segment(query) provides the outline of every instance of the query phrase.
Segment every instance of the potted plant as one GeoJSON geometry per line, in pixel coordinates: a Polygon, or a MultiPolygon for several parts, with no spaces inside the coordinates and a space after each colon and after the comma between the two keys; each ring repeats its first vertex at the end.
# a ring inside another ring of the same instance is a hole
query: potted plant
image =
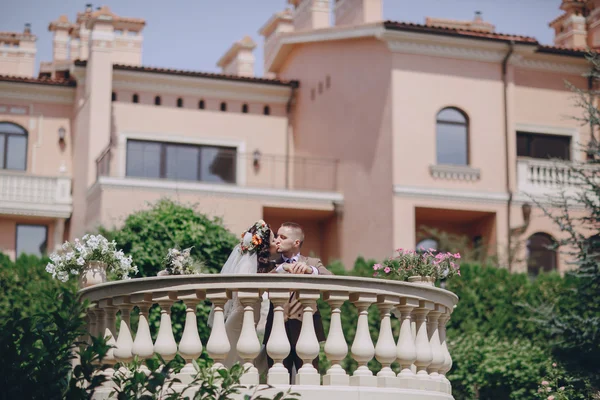
{"type": "Polygon", "coordinates": [[[431,249],[424,252],[419,252],[412,250],[397,249],[397,256],[388,258],[384,262],[373,265],[374,276],[390,279],[400,280],[432,286],[438,278],[447,279],[460,274],[460,269],[458,261],[461,257],[459,253],[441,252],[431,249]]]}
{"type": "Polygon", "coordinates": [[[196,262],[191,255],[192,247],[182,250],[175,248],[169,249],[167,255],[164,260],[164,270],[158,272],[157,276],[180,275],[201,274],[202,263],[196,262]]]}
{"type": "Polygon", "coordinates": [[[46,271],[51,274],[53,278],[58,279],[63,282],[67,282],[71,276],[78,276],[80,287],[86,287],[105,282],[107,272],[113,273],[120,279],[129,279],[131,274],[135,274],[139,271],[136,266],[132,264],[131,256],[125,256],[122,250],[117,250],[115,241],[110,242],[101,235],[91,235],[87,234],[80,239],[75,239],[73,243],[65,242],[62,246],[61,250],[50,255],[51,262],[47,264],[46,271]]]}

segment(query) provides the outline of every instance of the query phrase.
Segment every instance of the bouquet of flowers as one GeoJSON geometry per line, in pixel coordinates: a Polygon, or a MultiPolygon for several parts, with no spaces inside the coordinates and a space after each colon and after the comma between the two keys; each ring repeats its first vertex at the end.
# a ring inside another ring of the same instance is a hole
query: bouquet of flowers
{"type": "Polygon", "coordinates": [[[131,274],[135,274],[139,271],[136,266],[132,264],[131,256],[125,256],[122,250],[117,250],[115,241],[110,242],[104,237],[100,235],[92,235],[86,234],[81,240],[77,239],[72,243],[68,241],[64,243],[60,252],[51,254],[50,257],[51,262],[47,264],[46,271],[51,274],[53,278],[58,279],[63,282],[68,282],[70,275],[80,275],[90,262],[97,261],[106,265],[106,271],[115,273],[120,279],[129,279],[131,274]]]}
{"type": "Polygon", "coordinates": [[[397,249],[398,256],[388,258],[382,263],[375,264],[373,267],[375,277],[385,277],[390,279],[405,280],[413,276],[419,276],[430,277],[436,280],[440,278],[447,279],[460,274],[460,267],[457,260],[461,258],[460,253],[441,252],[431,249],[425,252],[419,252],[412,250],[397,249]]]}
{"type": "Polygon", "coordinates": [[[270,228],[262,219],[252,226],[249,230],[242,233],[241,238],[240,248],[242,254],[249,253],[253,253],[257,252],[258,248],[263,242],[264,238],[268,237],[267,233],[270,228]]]}
{"type": "Polygon", "coordinates": [[[201,270],[201,265],[195,261],[191,255],[192,247],[181,250],[174,248],[168,249],[168,253],[164,260],[164,265],[165,269],[159,273],[159,276],[166,275],[182,275],[199,274],[201,270]]]}

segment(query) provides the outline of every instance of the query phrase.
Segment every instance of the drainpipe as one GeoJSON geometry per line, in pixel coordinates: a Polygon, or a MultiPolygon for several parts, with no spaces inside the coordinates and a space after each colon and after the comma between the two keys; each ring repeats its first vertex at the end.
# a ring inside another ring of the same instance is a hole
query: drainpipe
{"type": "Polygon", "coordinates": [[[299,85],[297,81],[291,81],[291,87],[290,96],[287,102],[286,107],[286,114],[288,122],[286,129],[286,138],[285,161],[285,189],[289,189],[289,183],[290,179],[289,174],[290,148],[290,130],[292,114],[292,105],[297,89],[299,85]]]}
{"type": "Polygon", "coordinates": [[[504,114],[505,154],[506,174],[506,178],[505,182],[508,195],[507,207],[507,217],[506,221],[508,237],[507,246],[507,258],[508,262],[507,266],[510,273],[512,269],[512,260],[511,253],[512,249],[511,226],[511,210],[513,198],[513,193],[510,184],[510,177],[509,173],[510,169],[509,144],[508,108],[508,94],[507,67],[508,61],[514,50],[514,41],[509,41],[509,49],[502,62],[503,95],[504,114]]]}

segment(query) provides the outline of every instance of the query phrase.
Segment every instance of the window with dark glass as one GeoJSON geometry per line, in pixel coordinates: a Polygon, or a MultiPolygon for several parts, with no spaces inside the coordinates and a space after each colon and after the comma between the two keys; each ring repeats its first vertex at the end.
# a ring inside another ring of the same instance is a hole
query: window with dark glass
{"type": "Polygon", "coordinates": [[[21,170],[26,170],[27,154],[27,149],[28,135],[25,129],[19,125],[7,122],[0,122],[0,169],[21,170]]]}
{"type": "Polygon", "coordinates": [[[527,241],[527,263],[528,273],[531,275],[536,275],[542,271],[549,272],[557,269],[557,257],[556,242],[550,235],[543,233],[536,233],[531,235],[527,241]]]}
{"type": "Polygon", "coordinates": [[[132,102],[135,103],[139,103],[139,98],[138,94],[133,94],[132,98],[132,102]]]}
{"type": "Polygon", "coordinates": [[[160,96],[156,96],[154,101],[155,105],[160,106],[161,104],[161,98],[160,96]]]}
{"type": "Polygon", "coordinates": [[[220,110],[222,111],[226,111],[227,109],[227,104],[224,102],[223,101],[220,105],[220,110]]]}
{"type": "Polygon", "coordinates": [[[243,104],[242,107],[242,113],[248,113],[248,106],[247,104],[243,104]]]}
{"type": "Polygon", "coordinates": [[[465,114],[461,111],[455,108],[445,108],[438,113],[436,120],[436,142],[437,164],[462,165],[468,165],[468,120],[465,114]]]}
{"type": "Polygon", "coordinates": [[[564,160],[570,160],[571,146],[571,137],[569,136],[552,135],[524,132],[517,132],[517,155],[521,157],[528,157],[542,159],[547,159],[556,158],[564,160]]]}
{"type": "Polygon", "coordinates": [[[183,106],[183,100],[182,98],[178,98],[177,101],[177,106],[178,108],[182,108],[183,106]]]}
{"type": "Polygon", "coordinates": [[[267,105],[265,105],[263,109],[263,114],[266,115],[270,115],[270,107],[267,105]]]}
{"type": "Polygon", "coordinates": [[[205,109],[205,102],[204,100],[200,100],[198,104],[198,108],[201,109],[205,109]]]}
{"type": "Polygon", "coordinates": [[[39,225],[17,224],[16,229],[16,253],[17,257],[22,254],[27,254],[39,256],[46,254],[47,248],[47,226],[39,225]]]}
{"type": "Polygon", "coordinates": [[[127,143],[127,152],[126,175],[131,177],[160,178],[174,180],[199,181],[219,183],[236,183],[236,149],[227,147],[194,145],[146,141],[130,140],[127,143]]]}

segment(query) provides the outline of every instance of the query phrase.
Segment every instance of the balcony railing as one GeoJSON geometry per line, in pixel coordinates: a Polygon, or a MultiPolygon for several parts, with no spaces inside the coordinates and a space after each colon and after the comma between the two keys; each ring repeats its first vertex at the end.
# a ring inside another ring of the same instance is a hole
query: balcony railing
{"type": "Polygon", "coordinates": [[[563,190],[568,191],[574,189],[579,185],[580,179],[578,176],[574,175],[567,165],[561,164],[551,161],[536,159],[519,159],[517,163],[517,181],[518,191],[534,195],[551,195],[563,190]]]}
{"type": "MultiPolygon", "coordinates": [[[[219,368],[231,351],[238,351],[247,369],[241,382],[251,386],[259,383],[259,376],[253,361],[262,350],[254,324],[254,305],[266,292],[274,307],[274,324],[266,349],[274,363],[267,373],[267,382],[280,390],[290,387],[289,374],[281,363],[290,350],[283,319],[283,305],[288,301],[291,291],[295,291],[304,309],[302,327],[295,351],[305,363],[295,376],[292,391],[300,393],[305,399],[318,398],[340,399],[355,398],[359,390],[362,396],[374,396],[378,399],[452,399],[451,386],[445,375],[453,365],[446,341],[446,325],[458,300],[454,294],[443,289],[411,283],[352,277],[306,276],[275,274],[255,275],[209,275],[142,278],[96,285],[80,291],[82,299],[89,299],[95,306],[89,310],[89,330],[92,335],[104,334],[115,347],[107,355],[103,363],[107,365],[130,360],[135,356],[143,360],[151,357],[156,353],[169,361],[179,354],[188,363],[176,376],[183,383],[175,389],[182,390],[183,384],[192,381],[194,372],[191,362],[205,350],[219,368]],[[319,345],[311,316],[320,296],[331,307],[331,318],[324,351],[332,365],[323,376],[310,363],[319,353],[319,345]],[[235,292],[245,308],[241,334],[237,343],[230,343],[225,330],[223,307],[235,292]],[[341,321],[341,306],[350,301],[359,311],[355,337],[349,350],[346,344],[341,321]],[[213,326],[208,341],[202,344],[198,331],[198,324],[207,325],[207,320],[197,321],[196,306],[207,298],[215,307],[213,326]],[[174,302],[183,302],[187,308],[185,327],[179,344],[175,341],[170,314],[174,302]],[[156,341],[152,341],[148,320],[149,310],[155,303],[161,307],[161,318],[156,341]],[[374,343],[369,330],[368,315],[371,304],[379,308],[380,322],[378,340],[374,343]],[[350,376],[340,364],[349,352],[359,366],[350,376]],[[139,322],[134,336],[129,316],[135,307],[139,312],[139,322]],[[395,339],[391,326],[391,313],[400,319],[399,337],[395,339]],[[375,357],[383,366],[375,376],[368,364],[375,357]],[[397,375],[389,366],[396,361],[401,366],[397,375]],[[121,321],[118,333],[115,321],[120,311],[121,321]]],[[[98,392],[98,396],[105,396],[111,389],[109,383],[98,392]]]]}
{"type": "Polygon", "coordinates": [[[71,177],[50,177],[31,175],[21,172],[4,171],[0,171],[0,212],[15,214],[26,214],[44,216],[59,216],[66,217],[70,216],[72,204],[71,191],[71,177]]]}
{"type": "MultiPolygon", "coordinates": [[[[285,189],[317,191],[337,191],[338,169],[338,160],[310,157],[303,157],[299,156],[289,157],[281,155],[257,155],[249,153],[221,152],[213,161],[209,168],[211,174],[223,177],[224,182],[258,188],[285,189]]],[[[96,160],[96,178],[103,176],[113,176],[115,157],[111,148],[106,148],[96,160]]],[[[208,183],[215,183],[211,179],[208,183]]]]}

